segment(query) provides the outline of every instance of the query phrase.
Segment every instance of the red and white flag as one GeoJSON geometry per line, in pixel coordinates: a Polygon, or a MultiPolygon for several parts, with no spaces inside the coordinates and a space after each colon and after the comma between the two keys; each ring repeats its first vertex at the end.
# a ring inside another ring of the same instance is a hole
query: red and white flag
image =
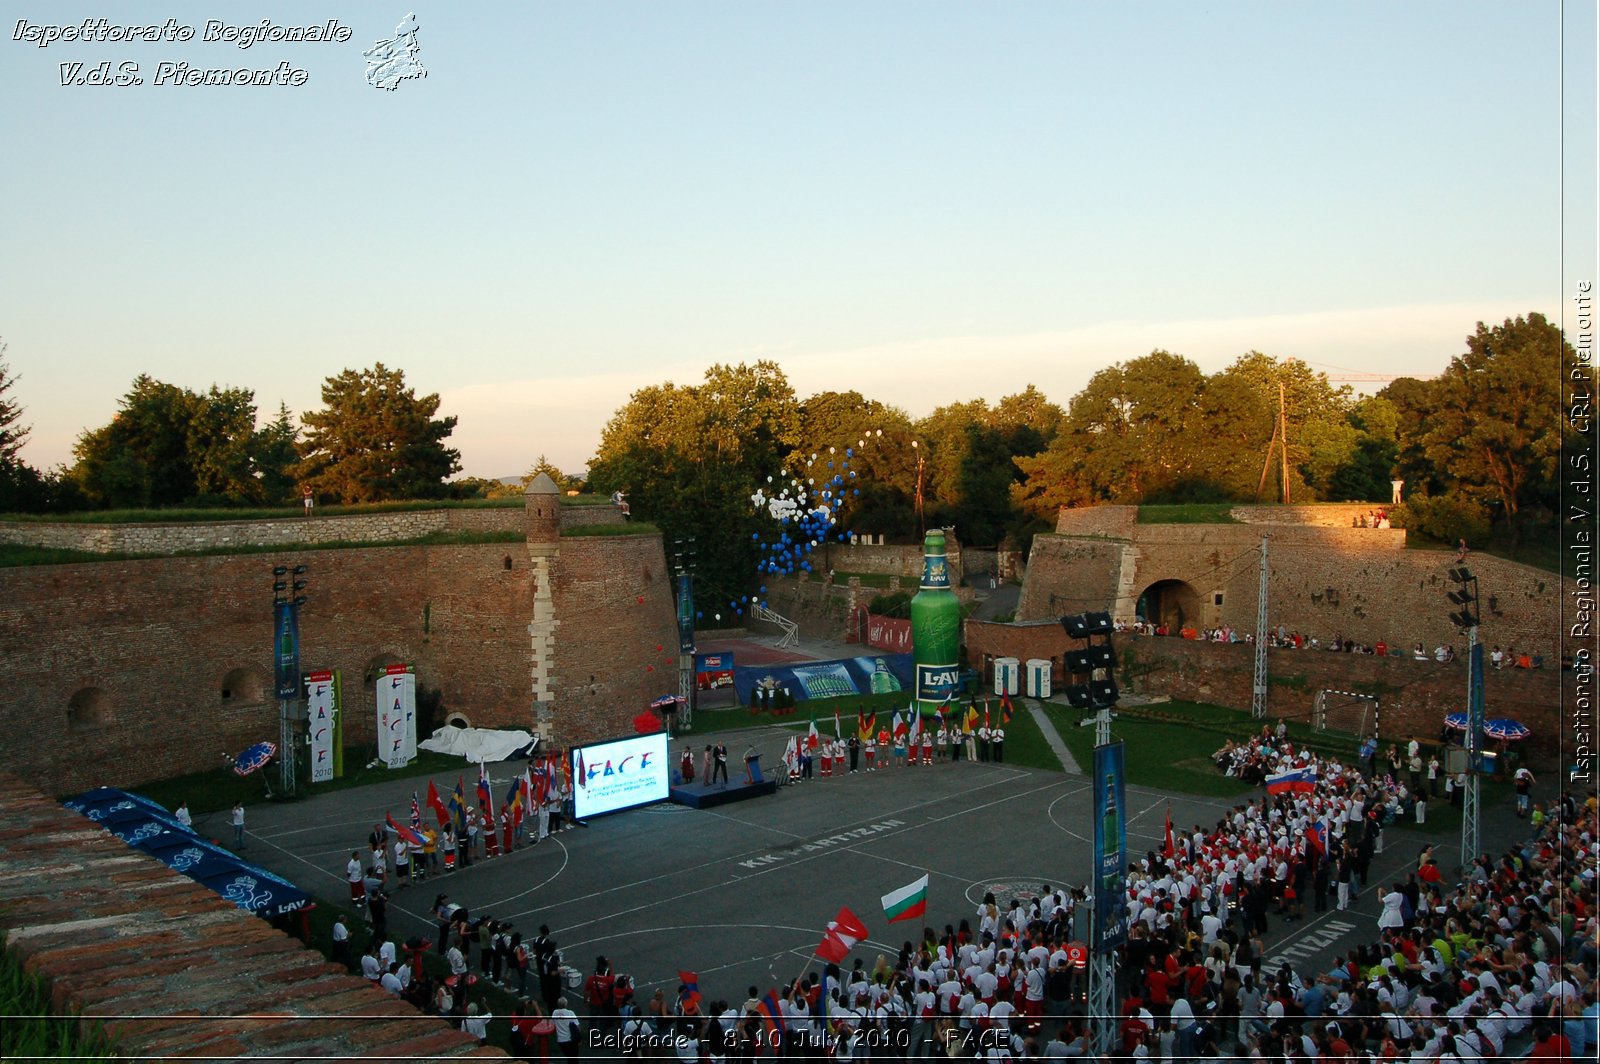
{"type": "Polygon", "coordinates": [[[813,751],[817,750],[820,742],[820,737],[814,719],[810,721],[807,737],[806,736],[806,750],[813,751]]]}
{"type": "Polygon", "coordinates": [[[868,930],[857,916],[844,906],[833,921],[829,922],[822,939],[814,953],[825,961],[831,963],[840,963],[858,943],[868,936],[868,930]]]}
{"type": "Polygon", "coordinates": [[[1170,803],[1166,812],[1164,844],[1162,852],[1164,857],[1172,859],[1176,854],[1170,803]]]}

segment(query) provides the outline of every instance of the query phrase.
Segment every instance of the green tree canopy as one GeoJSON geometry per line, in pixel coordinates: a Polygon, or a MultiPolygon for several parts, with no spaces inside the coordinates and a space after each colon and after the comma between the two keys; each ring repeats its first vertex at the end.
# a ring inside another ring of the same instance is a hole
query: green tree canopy
{"type": "Polygon", "coordinates": [[[390,370],[379,361],[371,369],[344,371],[325,380],[321,391],[324,408],[304,414],[305,435],[299,445],[300,461],[292,471],[299,485],[311,487],[317,497],[344,503],[441,497],[449,493],[444,480],[460,469],[459,452],[443,444],[458,423],[456,417],[435,418],[441,402],[437,393],[421,397],[406,386],[402,370],[390,370]]]}
{"type": "MultiPolygon", "coordinates": [[[[22,460],[20,450],[31,430],[21,423],[23,408],[15,398],[7,394],[19,379],[11,374],[7,364],[0,360],[0,512],[30,511],[39,508],[46,500],[45,480],[39,472],[22,460]]],[[[5,354],[6,344],[0,341],[0,358],[5,354]]]]}

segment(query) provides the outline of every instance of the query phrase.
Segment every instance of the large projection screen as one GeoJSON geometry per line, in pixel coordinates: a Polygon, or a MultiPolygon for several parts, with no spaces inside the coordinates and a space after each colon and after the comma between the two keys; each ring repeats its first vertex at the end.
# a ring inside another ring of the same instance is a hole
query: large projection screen
{"type": "Polygon", "coordinates": [[[663,801],[668,798],[669,776],[667,736],[662,732],[581,747],[568,751],[574,783],[574,811],[577,818],[583,819],[645,804],[663,801]]]}

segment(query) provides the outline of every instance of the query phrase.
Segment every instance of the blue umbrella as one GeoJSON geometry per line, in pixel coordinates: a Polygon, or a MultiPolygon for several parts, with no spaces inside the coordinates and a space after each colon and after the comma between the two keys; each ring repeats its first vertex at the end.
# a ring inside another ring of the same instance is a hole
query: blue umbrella
{"type": "Polygon", "coordinates": [[[1520,722],[1513,719],[1503,718],[1487,720],[1483,727],[1484,734],[1491,738],[1500,740],[1511,741],[1525,739],[1530,735],[1530,730],[1520,722]]]}
{"type": "Polygon", "coordinates": [[[1469,722],[1468,714],[1459,712],[1447,715],[1444,722],[1447,728],[1465,732],[1468,728],[1469,722]]]}
{"type": "Polygon", "coordinates": [[[267,764],[277,751],[276,745],[269,741],[263,741],[248,747],[235,758],[234,771],[241,776],[246,776],[267,764]]]}

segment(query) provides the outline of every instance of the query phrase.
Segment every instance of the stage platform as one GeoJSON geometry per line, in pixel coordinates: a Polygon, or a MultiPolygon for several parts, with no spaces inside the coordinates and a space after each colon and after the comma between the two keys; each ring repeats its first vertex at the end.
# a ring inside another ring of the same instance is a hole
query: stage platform
{"type": "Polygon", "coordinates": [[[752,784],[739,780],[724,786],[718,785],[709,788],[697,783],[686,786],[670,786],[669,791],[669,800],[674,803],[694,808],[708,808],[775,794],[777,787],[776,781],[766,780],[752,784]]]}

